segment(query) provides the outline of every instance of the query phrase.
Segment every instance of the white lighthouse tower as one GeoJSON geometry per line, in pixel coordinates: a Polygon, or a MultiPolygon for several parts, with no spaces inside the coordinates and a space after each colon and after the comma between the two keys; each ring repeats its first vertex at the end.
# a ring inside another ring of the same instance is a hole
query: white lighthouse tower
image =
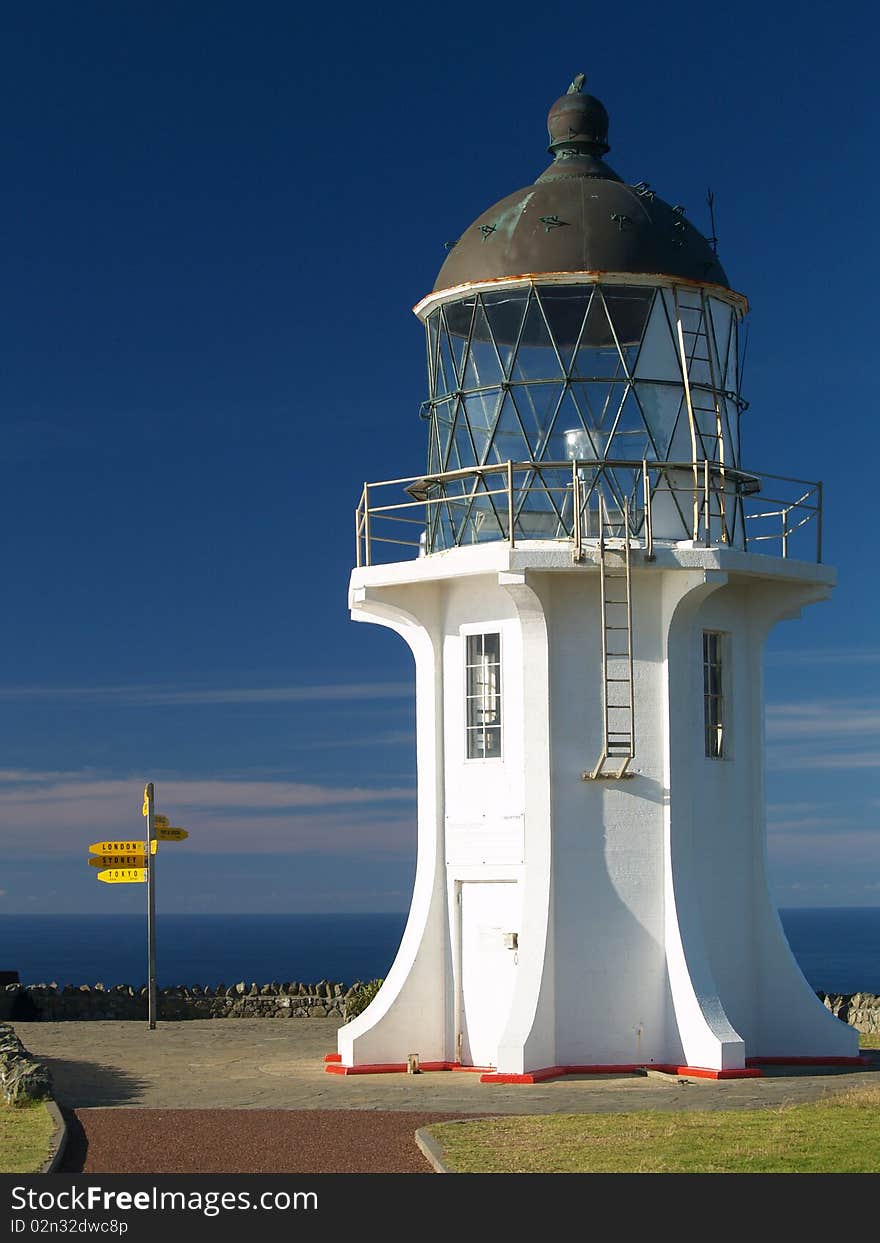
{"type": "Polygon", "coordinates": [[[732,289],[710,242],[646,183],[626,184],[606,162],[608,116],[578,77],[549,113],[551,165],[535,182],[488,208],[451,248],[433,290],[414,309],[426,328],[428,349],[427,468],[419,477],[366,485],[358,512],[358,563],[349,585],[352,617],[396,630],[413,652],[417,674],[418,858],[411,910],[397,957],[371,1006],[341,1029],[327,1068],[342,1074],[401,1068],[417,1053],[422,1068],[483,1067],[486,1080],[525,1081],[589,1069],[683,1066],[714,1076],[755,1073],[760,1061],[857,1061],[858,1036],[818,1001],[789,950],[768,886],[765,843],[762,652],[770,628],[829,594],[835,575],[821,563],[820,486],[763,475],[741,449],[738,339],[747,299],[732,289]]]}

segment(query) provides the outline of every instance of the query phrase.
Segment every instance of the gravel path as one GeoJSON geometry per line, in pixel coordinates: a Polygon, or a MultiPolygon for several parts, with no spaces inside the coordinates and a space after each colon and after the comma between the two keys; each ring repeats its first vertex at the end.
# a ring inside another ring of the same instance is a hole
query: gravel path
{"type": "Polygon", "coordinates": [[[456,1115],[416,1112],[343,1110],[166,1110],[113,1108],[65,1111],[71,1133],[61,1173],[193,1174],[198,1173],[272,1174],[363,1173],[434,1173],[414,1142],[415,1129],[456,1115]]]}

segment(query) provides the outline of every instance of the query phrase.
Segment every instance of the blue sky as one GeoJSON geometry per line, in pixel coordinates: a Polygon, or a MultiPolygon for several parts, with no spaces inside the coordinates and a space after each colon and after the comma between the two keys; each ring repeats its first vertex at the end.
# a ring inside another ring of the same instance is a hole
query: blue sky
{"type": "Polygon", "coordinates": [[[875,460],[877,401],[872,368],[878,317],[875,7],[857,2],[831,24],[803,5],[522,4],[484,11],[455,1],[430,10],[393,2],[379,7],[209,3],[4,6],[2,231],[3,673],[0,679],[0,912],[141,910],[140,886],[100,887],[84,861],[89,841],[139,833],[142,783],[155,781],[159,807],[192,831],[188,842],[164,854],[159,905],[167,911],[406,910],[415,862],[415,770],[412,660],[395,635],[348,620],[345,591],[353,556],[353,511],[363,480],[415,475],[424,465],[424,344],[411,307],[432,285],[450,237],[547,166],[545,112],[579,70],[611,114],[611,164],[630,183],[645,179],[707,232],[706,187],[713,187],[722,263],[752,306],[745,378],[745,466],[826,483],[825,557],[840,571],[835,597],[776,631],[767,657],[769,850],[778,905],[880,905],[880,712],[875,460]]]}

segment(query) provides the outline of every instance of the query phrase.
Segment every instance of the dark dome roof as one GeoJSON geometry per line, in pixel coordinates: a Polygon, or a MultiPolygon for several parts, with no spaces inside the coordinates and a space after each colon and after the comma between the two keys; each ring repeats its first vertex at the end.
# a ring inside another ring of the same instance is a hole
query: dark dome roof
{"type": "Polygon", "coordinates": [[[553,162],[534,184],[518,190],[490,207],[466,230],[451,249],[434,285],[435,292],[464,284],[522,275],[587,271],[657,274],[728,286],[727,277],[709,241],[684,218],[683,209],[666,204],[644,183],[629,187],[601,158],[607,150],[608,116],[600,100],[582,93],[583,75],[578,75],[567,93],[554,103],[547,120],[553,162]]]}

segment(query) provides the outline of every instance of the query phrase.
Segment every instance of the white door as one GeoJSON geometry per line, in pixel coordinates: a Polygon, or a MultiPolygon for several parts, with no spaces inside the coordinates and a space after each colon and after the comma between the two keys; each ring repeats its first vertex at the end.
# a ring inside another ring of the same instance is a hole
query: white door
{"type": "Polygon", "coordinates": [[[461,984],[460,1029],[461,1062],[465,1065],[492,1066],[497,1063],[497,1050],[511,1007],[518,956],[518,939],[520,919],[519,885],[515,882],[468,882],[460,885],[460,950],[459,977],[461,984]]]}

